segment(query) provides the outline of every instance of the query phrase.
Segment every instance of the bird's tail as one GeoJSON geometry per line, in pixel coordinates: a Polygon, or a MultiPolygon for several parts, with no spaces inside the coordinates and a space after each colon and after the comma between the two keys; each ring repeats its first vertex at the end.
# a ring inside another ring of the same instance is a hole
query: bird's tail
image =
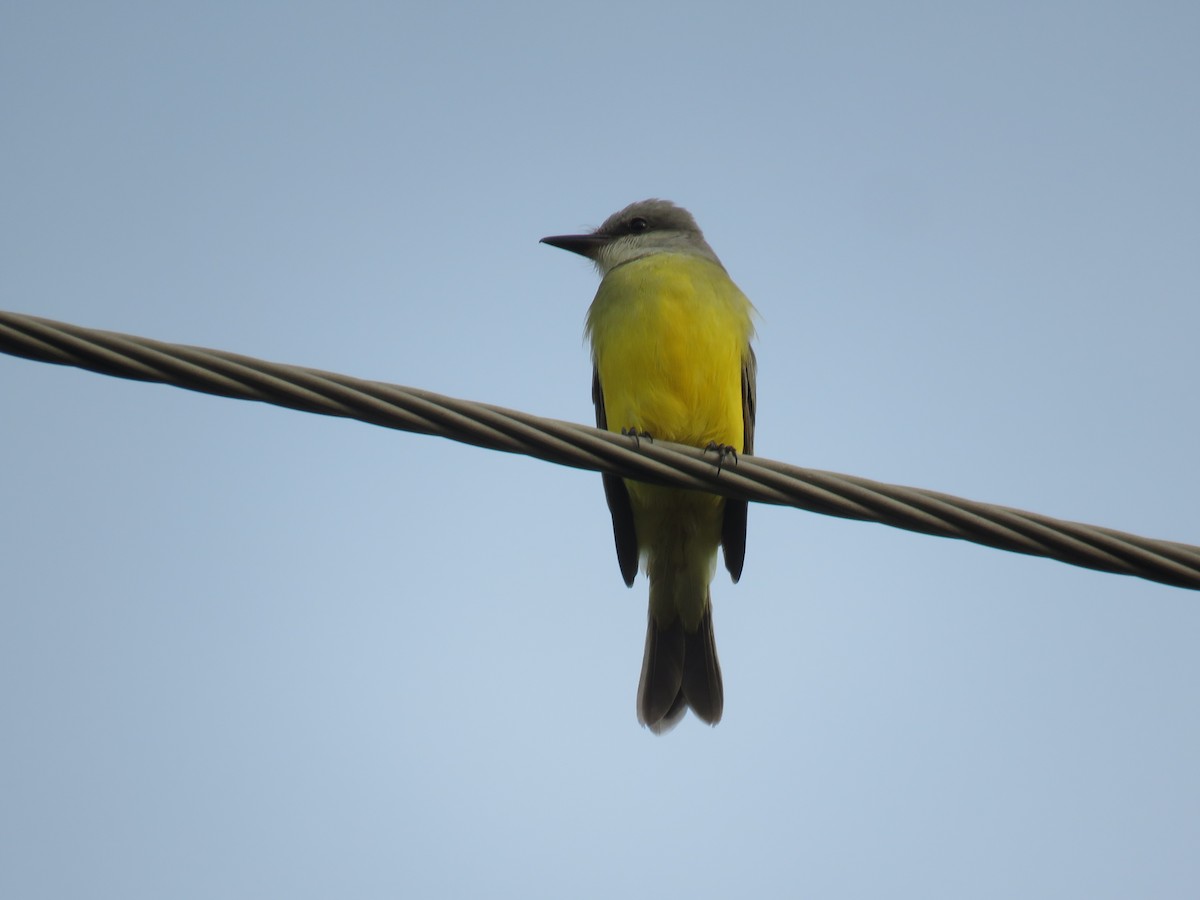
{"type": "Polygon", "coordinates": [[[689,631],[679,616],[667,625],[658,624],[652,609],[649,619],[643,665],[638,692],[638,720],[655,734],[663,734],[675,726],[689,707],[704,722],[713,725],[720,721],[723,709],[723,689],[721,673],[715,645],[710,598],[706,596],[703,615],[694,631],[689,631]]]}

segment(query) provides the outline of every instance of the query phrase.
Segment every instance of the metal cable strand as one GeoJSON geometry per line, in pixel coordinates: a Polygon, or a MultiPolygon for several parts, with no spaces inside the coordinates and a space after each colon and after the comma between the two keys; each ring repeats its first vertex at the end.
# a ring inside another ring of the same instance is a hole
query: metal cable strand
{"type": "Polygon", "coordinates": [[[488,448],[527,455],[568,466],[616,473],[627,477],[883,524],[938,536],[964,539],[1004,550],[1047,557],[1083,567],[1129,575],[1191,589],[1200,589],[1200,547],[1152,539],[920,489],[886,484],[852,476],[800,468],[759,457],[744,456],[718,470],[713,456],[695,448],[644,439],[640,442],[585,426],[385,383],[265,361],[229,353],[91,329],[0,310],[0,351],[39,361],[74,366],[118,377],[171,384],[210,394],[269,403],[319,414],[351,418],[390,428],[440,436],[488,448]]]}

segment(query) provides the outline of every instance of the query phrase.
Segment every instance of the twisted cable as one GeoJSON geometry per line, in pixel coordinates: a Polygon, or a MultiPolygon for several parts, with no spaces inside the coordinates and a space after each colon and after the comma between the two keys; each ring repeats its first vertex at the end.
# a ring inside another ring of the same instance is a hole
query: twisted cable
{"type": "Polygon", "coordinates": [[[212,350],[87,328],[0,310],[0,352],[49,363],[69,365],[117,377],[169,384],[215,395],[262,402],[319,414],[351,418],[393,429],[435,435],[496,450],[524,454],[555,463],[677,487],[705,490],[731,497],[799,508],[823,514],[874,522],[937,536],[967,540],[1004,550],[1045,557],[1083,567],[1200,590],[1200,547],[1148,538],[916,488],[892,485],[825,471],[800,468],[757,456],[742,456],[718,469],[714,456],[696,448],[659,441],[639,441],[590,427],[400,386],[212,350]]]}

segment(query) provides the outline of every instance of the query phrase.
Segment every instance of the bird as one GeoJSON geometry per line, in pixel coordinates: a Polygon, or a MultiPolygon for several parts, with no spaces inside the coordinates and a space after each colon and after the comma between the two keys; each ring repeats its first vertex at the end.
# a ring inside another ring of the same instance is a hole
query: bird
{"type": "MultiPolygon", "coordinates": [[[[588,233],[544,237],[542,243],[584,256],[595,264],[602,281],[586,315],[585,335],[590,344],[593,367],[592,392],[597,428],[629,435],[633,441],[670,441],[715,451],[718,468],[753,452],[756,406],[755,310],[708,244],[691,213],[668,200],[650,199],[629,204],[588,233]]],[[[740,580],[745,556],[748,502],[702,492],[648,484],[606,473],[601,477],[612,520],[619,569],[627,586],[633,587],[640,561],[649,580],[648,626],[636,705],[638,721],[656,735],[667,733],[691,710],[701,721],[715,726],[723,715],[724,689],[713,629],[710,583],[715,575],[719,547],[733,582],[740,580]]]]}

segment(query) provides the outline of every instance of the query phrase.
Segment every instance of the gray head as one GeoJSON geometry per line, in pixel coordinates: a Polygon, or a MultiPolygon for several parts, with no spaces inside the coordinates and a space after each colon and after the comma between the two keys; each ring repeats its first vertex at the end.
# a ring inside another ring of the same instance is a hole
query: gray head
{"type": "Polygon", "coordinates": [[[686,210],[666,200],[651,199],[633,203],[611,216],[596,230],[587,234],[551,236],[542,239],[543,243],[583,255],[594,261],[602,276],[619,265],[653,254],[670,253],[698,256],[720,265],[719,260],[704,238],[692,215],[686,210]]]}

